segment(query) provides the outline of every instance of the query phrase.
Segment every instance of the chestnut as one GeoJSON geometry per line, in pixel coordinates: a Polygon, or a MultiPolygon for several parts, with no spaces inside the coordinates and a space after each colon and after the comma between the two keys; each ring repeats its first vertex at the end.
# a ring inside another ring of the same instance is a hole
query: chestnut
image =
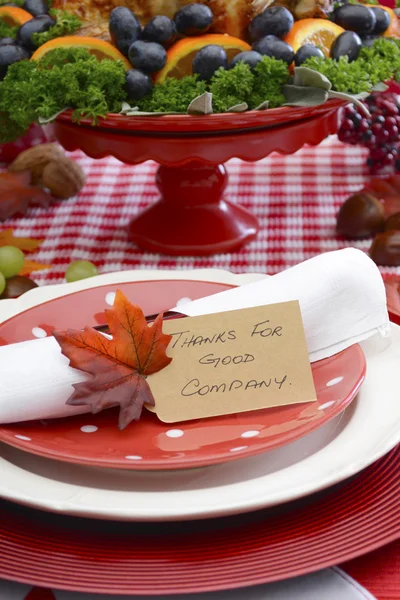
{"type": "Polygon", "coordinates": [[[400,231],[400,212],[397,212],[388,217],[385,224],[385,230],[387,231],[392,230],[396,230],[400,231]]]}
{"type": "Polygon", "coordinates": [[[386,231],[377,235],[373,241],[369,253],[371,258],[377,265],[386,266],[400,266],[400,231],[394,230],[386,231]]]}
{"type": "Polygon", "coordinates": [[[6,286],[0,298],[1,299],[13,299],[17,298],[26,292],[39,286],[35,282],[26,276],[17,275],[6,280],[6,286]]]}
{"type": "Polygon", "coordinates": [[[371,236],[383,230],[385,222],[384,218],[384,209],[382,204],[378,199],[371,195],[363,192],[360,192],[351,196],[344,202],[339,211],[337,217],[337,231],[339,234],[349,238],[362,238],[371,236]]]}

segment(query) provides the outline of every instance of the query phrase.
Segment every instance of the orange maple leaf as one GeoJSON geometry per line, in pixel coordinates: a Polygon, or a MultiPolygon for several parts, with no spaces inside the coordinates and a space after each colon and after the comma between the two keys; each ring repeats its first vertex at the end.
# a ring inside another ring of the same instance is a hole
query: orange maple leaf
{"type": "Polygon", "coordinates": [[[19,275],[25,276],[30,274],[33,272],[48,269],[50,268],[50,265],[46,265],[38,262],[29,260],[25,260],[24,265],[20,272],[19,271],[19,275]]]}
{"type": "Polygon", "coordinates": [[[30,206],[35,205],[35,206],[48,207],[52,197],[46,192],[38,187],[30,185],[31,173],[21,172],[19,173],[0,173],[0,220],[4,220],[17,214],[24,214],[30,206]]]}
{"type": "Polygon", "coordinates": [[[87,326],[83,331],[69,330],[62,332],[52,332],[61,347],[63,353],[70,361],[71,366],[92,375],[87,381],[73,385],[74,391],[67,404],[75,406],[86,405],[90,406],[93,414],[116,405],[120,405],[119,427],[122,431],[131,421],[140,419],[144,403],[155,406],[155,401],[145,377],[166,367],[173,360],[166,355],[166,350],[173,336],[162,333],[163,316],[159,315],[152,325],[148,325],[141,309],[129,302],[122,292],[118,289],[113,307],[105,312],[112,339],[87,326]]]}
{"type": "Polygon", "coordinates": [[[40,246],[44,240],[42,239],[35,239],[20,237],[15,237],[11,228],[9,228],[0,232],[0,246],[13,246],[17,247],[26,252],[32,252],[40,246]]]}

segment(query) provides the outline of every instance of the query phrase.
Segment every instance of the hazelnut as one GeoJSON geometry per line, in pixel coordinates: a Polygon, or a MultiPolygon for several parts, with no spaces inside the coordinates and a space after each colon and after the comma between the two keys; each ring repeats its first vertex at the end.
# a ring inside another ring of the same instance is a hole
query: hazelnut
{"type": "Polygon", "coordinates": [[[369,253],[371,258],[377,265],[388,266],[400,266],[400,231],[392,230],[378,234],[373,241],[369,253]]]}
{"type": "Polygon", "coordinates": [[[0,297],[0,299],[13,299],[17,298],[26,292],[39,286],[33,281],[29,277],[17,275],[6,280],[6,287],[0,297]]]}
{"type": "Polygon", "coordinates": [[[363,192],[352,195],[348,198],[341,207],[337,216],[337,232],[342,235],[349,238],[361,238],[368,237],[383,230],[384,226],[384,208],[380,201],[372,195],[363,192]]]}
{"type": "Polygon", "coordinates": [[[400,231],[400,212],[399,212],[392,214],[386,221],[385,226],[385,230],[387,231],[392,230],[396,230],[400,231]]]}

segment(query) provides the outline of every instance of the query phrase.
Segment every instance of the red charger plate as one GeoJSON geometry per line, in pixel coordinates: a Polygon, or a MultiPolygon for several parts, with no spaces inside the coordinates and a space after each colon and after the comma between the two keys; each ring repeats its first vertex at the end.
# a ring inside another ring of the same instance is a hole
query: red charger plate
{"type": "MultiPolygon", "coordinates": [[[[318,400],[313,402],[174,424],[163,424],[155,415],[145,411],[139,423],[132,424],[121,433],[117,426],[117,412],[113,410],[94,415],[81,415],[65,419],[12,424],[0,427],[0,440],[27,452],[68,462],[132,470],[172,469],[205,466],[252,456],[285,445],[315,430],[340,413],[352,402],[364,379],[366,367],[365,358],[359,346],[355,345],[332,357],[315,363],[312,369],[318,400]]],[[[4,344],[31,339],[38,327],[44,333],[55,329],[80,328],[105,322],[104,311],[107,295],[119,288],[148,314],[162,311],[174,306],[181,297],[199,298],[230,287],[225,285],[206,282],[174,281],[145,281],[103,286],[85,290],[46,302],[19,314],[0,325],[0,336],[4,344]]]]}
{"type": "Polygon", "coordinates": [[[95,593],[148,595],[193,593],[238,588],[280,580],[308,573],[352,559],[397,539],[400,535],[400,449],[397,448],[354,479],[329,492],[278,508],[237,517],[189,523],[165,524],[102,522],[48,514],[0,502],[0,577],[45,587],[95,593]]]}

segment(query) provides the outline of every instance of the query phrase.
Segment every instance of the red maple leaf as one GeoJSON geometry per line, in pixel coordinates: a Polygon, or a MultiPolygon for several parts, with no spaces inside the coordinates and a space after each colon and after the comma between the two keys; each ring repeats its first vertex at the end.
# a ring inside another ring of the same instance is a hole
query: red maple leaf
{"type": "Polygon", "coordinates": [[[30,206],[34,205],[36,206],[47,207],[52,198],[47,192],[37,187],[30,185],[31,173],[24,171],[19,173],[0,173],[0,220],[4,220],[17,214],[24,214],[30,206]]]}
{"type": "Polygon", "coordinates": [[[116,405],[120,405],[119,427],[122,431],[131,421],[140,419],[144,403],[155,406],[155,401],[145,377],[166,367],[173,360],[165,354],[172,337],[162,333],[163,316],[159,315],[152,325],[148,325],[141,309],[129,302],[122,292],[118,290],[113,307],[105,312],[112,339],[89,327],[81,331],[73,330],[52,333],[61,347],[63,354],[69,358],[71,366],[92,375],[87,381],[73,385],[75,391],[66,403],[73,406],[90,405],[93,414],[116,405]]]}

